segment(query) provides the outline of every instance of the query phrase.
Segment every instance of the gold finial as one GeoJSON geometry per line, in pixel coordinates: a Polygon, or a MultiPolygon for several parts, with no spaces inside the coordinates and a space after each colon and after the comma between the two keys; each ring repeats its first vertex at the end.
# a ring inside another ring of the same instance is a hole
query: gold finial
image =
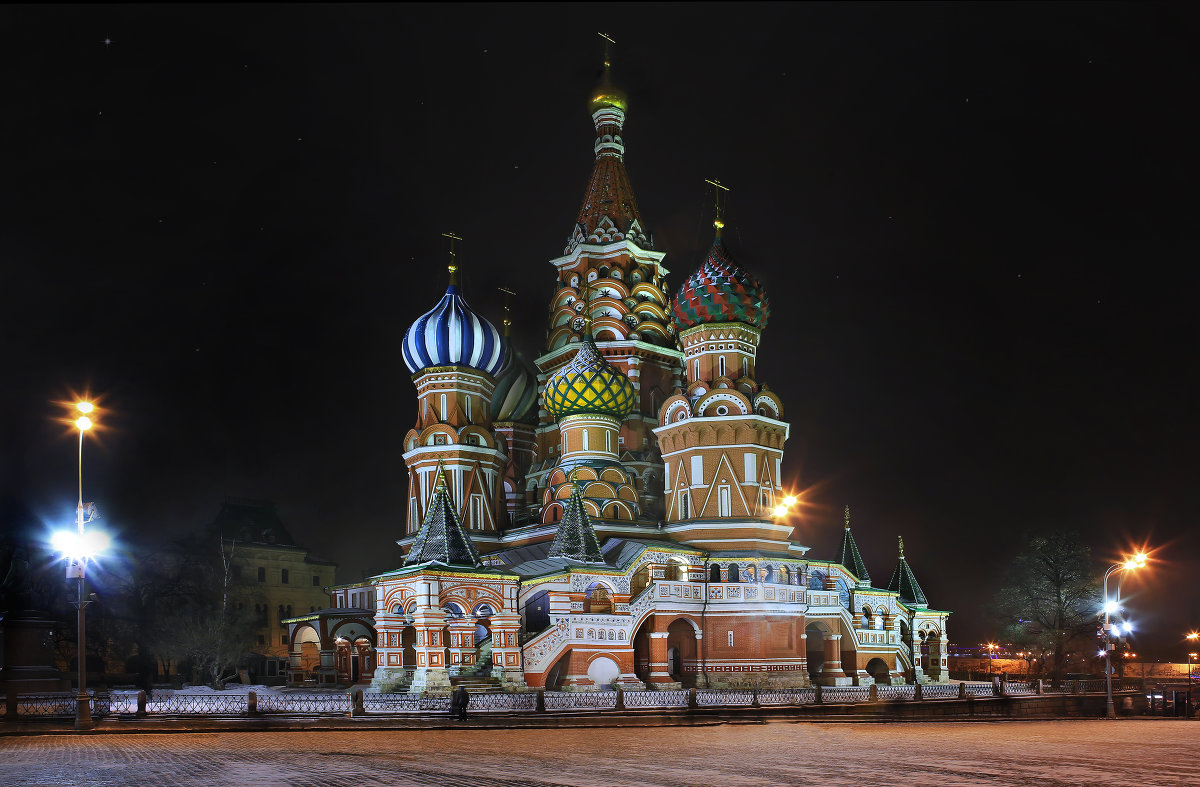
{"type": "Polygon", "coordinates": [[[845,530],[850,531],[850,508],[847,503],[844,510],[844,514],[845,530]]]}
{"type": "Polygon", "coordinates": [[[710,179],[705,179],[705,182],[714,187],[715,209],[715,218],[713,224],[719,238],[724,226],[722,218],[721,203],[721,191],[729,192],[730,188],[721,184],[720,180],[710,179]]]}
{"type": "Polygon", "coordinates": [[[898,536],[899,548],[899,557],[903,560],[905,556],[904,551],[904,544],[902,536],[898,536]]]}
{"type": "Polygon", "coordinates": [[[504,336],[509,337],[510,333],[510,329],[512,322],[510,318],[510,311],[509,296],[515,296],[515,291],[504,287],[496,288],[505,295],[504,304],[504,310],[505,314],[503,322],[504,330],[504,336]]]}
{"type": "Polygon", "coordinates": [[[447,485],[444,474],[443,464],[441,459],[439,459],[437,465],[435,481],[435,491],[439,489],[446,491],[447,485]]]}
{"type": "Polygon", "coordinates": [[[460,241],[464,240],[453,232],[442,233],[441,236],[450,239],[450,244],[449,253],[450,261],[448,265],[449,277],[451,285],[457,285],[458,281],[457,275],[458,267],[456,259],[455,241],[460,241]]]}

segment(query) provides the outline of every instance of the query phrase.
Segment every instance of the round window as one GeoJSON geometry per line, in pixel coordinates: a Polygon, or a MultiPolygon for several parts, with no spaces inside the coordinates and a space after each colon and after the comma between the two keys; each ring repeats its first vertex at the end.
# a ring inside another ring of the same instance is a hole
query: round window
{"type": "Polygon", "coordinates": [[[728,407],[724,405],[719,405],[715,411],[718,416],[723,416],[728,414],[728,407]]]}

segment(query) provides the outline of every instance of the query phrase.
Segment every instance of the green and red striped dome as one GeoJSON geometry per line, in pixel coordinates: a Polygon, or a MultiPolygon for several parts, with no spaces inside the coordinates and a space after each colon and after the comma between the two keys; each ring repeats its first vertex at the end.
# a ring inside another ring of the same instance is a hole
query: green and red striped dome
{"type": "Polygon", "coordinates": [[[678,328],[682,330],[704,324],[724,322],[740,322],[761,329],[765,328],[770,314],[769,300],[762,285],[734,262],[718,235],[707,258],[681,286],[674,300],[674,317],[678,328]]]}

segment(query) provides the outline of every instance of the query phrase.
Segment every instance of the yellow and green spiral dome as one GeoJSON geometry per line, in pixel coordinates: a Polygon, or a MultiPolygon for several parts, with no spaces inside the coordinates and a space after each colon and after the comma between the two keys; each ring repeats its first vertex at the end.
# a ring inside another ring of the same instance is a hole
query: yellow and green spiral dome
{"type": "Polygon", "coordinates": [[[570,415],[603,415],[622,420],[632,411],[635,402],[633,386],[629,379],[605,360],[589,336],[584,339],[572,360],[550,377],[544,390],[543,397],[546,409],[558,420],[570,415]]]}

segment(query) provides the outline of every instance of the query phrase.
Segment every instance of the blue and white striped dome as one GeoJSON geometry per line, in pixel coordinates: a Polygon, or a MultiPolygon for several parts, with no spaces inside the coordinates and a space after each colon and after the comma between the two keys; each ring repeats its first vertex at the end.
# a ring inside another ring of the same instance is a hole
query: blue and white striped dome
{"type": "Polygon", "coordinates": [[[488,321],[471,310],[459,293],[457,285],[451,284],[443,297],[434,308],[418,319],[406,332],[403,343],[404,360],[410,372],[437,366],[468,366],[493,375],[504,365],[507,352],[495,327],[488,321]]]}

